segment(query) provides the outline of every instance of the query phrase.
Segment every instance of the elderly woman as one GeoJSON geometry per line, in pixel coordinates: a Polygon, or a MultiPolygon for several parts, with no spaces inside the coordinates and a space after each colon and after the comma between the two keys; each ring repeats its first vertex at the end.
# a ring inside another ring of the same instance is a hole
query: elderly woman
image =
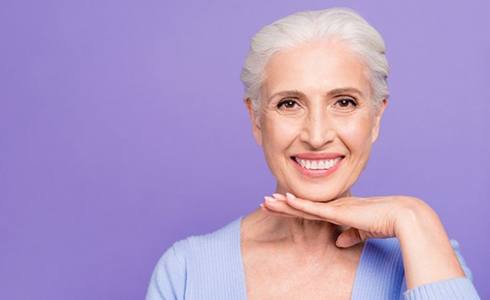
{"type": "Polygon", "coordinates": [[[459,252],[457,241],[450,241],[438,216],[424,201],[410,196],[354,197],[350,190],[367,163],[372,145],[378,137],[381,119],[388,102],[387,76],[389,71],[381,35],[361,17],[350,9],[333,9],[296,13],[268,25],[255,35],[241,77],[246,89],[245,103],[249,113],[255,140],[263,149],[267,163],[277,182],[275,190],[256,210],[209,234],[189,237],[176,242],[163,254],[153,273],[147,293],[147,299],[436,299],[480,299],[471,281],[471,274],[459,252]]]}

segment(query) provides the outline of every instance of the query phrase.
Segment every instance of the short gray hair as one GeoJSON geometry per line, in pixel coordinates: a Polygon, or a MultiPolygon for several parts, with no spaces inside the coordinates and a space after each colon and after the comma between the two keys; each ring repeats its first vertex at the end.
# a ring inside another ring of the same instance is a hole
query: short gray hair
{"type": "Polygon", "coordinates": [[[258,112],[260,105],[260,92],[263,79],[265,66],[272,55],[278,51],[296,46],[309,41],[333,38],[346,43],[352,51],[358,55],[367,67],[368,72],[367,77],[370,82],[373,101],[376,107],[389,96],[387,81],[389,66],[385,54],[385,45],[383,39],[376,29],[372,27],[369,23],[352,9],[344,8],[331,8],[323,10],[298,12],[280,19],[264,27],[252,38],[250,48],[240,75],[245,88],[245,97],[251,100],[254,111],[258,112]]]}

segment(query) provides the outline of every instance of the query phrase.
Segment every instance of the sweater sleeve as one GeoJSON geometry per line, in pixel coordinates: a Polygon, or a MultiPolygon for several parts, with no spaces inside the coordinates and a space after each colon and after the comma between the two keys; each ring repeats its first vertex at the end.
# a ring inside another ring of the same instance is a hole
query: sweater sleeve
{"type": "Polygon", "coordinates": [[[184,299],[184,295],[186,278],[186,271],[185,260],[182,251],[182,240],[176,242],[169,248],[165,251],[157,263],[153,271],[147,291],[146,296],[146,300],[179,300],[184,299]]]}
{"type": "Polygon", "coordinates": [[[480,298],[473,284],[472,280],[473,280],[471,271],[465,262],[460,252],[458,242],[455,240],[450,240],[451,244],[465,274],[465,277],[460,277],[443,280],[415,287],[404,292],[404,300],[441,300],[450,299],[473,300],[479,300],[480,298]]]}

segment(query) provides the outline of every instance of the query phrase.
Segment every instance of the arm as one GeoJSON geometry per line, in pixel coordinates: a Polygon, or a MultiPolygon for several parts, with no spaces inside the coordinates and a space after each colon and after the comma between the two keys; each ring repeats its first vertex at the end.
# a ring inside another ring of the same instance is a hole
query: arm
{"type": "Polygon", "coordinates": [[[167,249],[159,260],[155,267],[151,277],[146,296],[146,300],[177,300],[184,299],[184,295],[186,274],[185,262],[179,250],[180,241],[175,243],[168,249],[167,249]]]}
{"type": "Polygon", "coordinates": [[[405,271],[405,276],[408,289],[433,282],[451,278],[464,277],[464,272],[460,265],[443,226],[437,214],[427,205],[419,205],[411,209],[407,209],[400,220],[397,229],[396,235],[399,240],[402,253],[405,271]]]}
{"type": "Polygon", "coordinates": [[[418,292],[417,297],[412,299],[479,299],[475,289],[470,280],[464,277],[464,273],[452,248],[444,228],[439,218],[429,205],[417,198],[406,196],[387,196],[363,198],[355,197],[338,198],[326,203],[301,199],[289,194],[285,197],[277,193],[277,200],[284,199],[280,201],[271,201],[267,198],[264,209],[277,213],[296,216],[312,220],[321,220],[350,227],[339,235],[336,242],[337,247],[348,248],[368,238],[378,238],[395,237],[399,239],[405,270],[405,276],[408,288],[418,292]],[[432,287],[434,283],[445,284],[446,288],[426,289],[428,285],[432,287]]]}
{"type": "Polygon", "coordinates": [[[472,282],[472,272],[466,264],[459,250],[459,246],[456,240],[451,240],[451,244],[454,250],[462,269],[463,269],[466,277],[459,277],[435,282],[423,285],[407,290],[406,289],[406,281],[403,282],[402,290],[400,300],[436,299],[472,299],[479,300],[480,298],[472,282]]]}

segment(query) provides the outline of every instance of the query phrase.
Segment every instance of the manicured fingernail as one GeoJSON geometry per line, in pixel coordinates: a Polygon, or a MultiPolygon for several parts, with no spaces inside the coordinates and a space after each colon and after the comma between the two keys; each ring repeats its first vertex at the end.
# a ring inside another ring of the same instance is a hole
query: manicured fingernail
{"type": "Polygon", "coordinates": [[[283,200],[284,198],[284,196],[282,194],[276,193],[271,194],[278,200],[283,200]]]}
{"type": "Polygon", "coordinates": [[[286,194],[287,199],[290,200],[295,200],[296,198],[294,195],[288,192],[286,194]]]}
{"type": "Polygon", "coordinates": [[[265,201],[270,202],[275,202],[278,200],[269,196],[266,196],[264,197],[265,201]]]}

